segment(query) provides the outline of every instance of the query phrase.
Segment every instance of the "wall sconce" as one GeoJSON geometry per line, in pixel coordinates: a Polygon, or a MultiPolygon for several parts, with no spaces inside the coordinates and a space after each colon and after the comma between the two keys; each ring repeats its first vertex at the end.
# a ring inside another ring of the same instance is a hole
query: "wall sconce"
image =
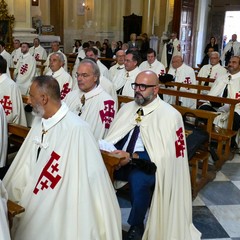
{"type": "Polygon", "coordinates": [[[82,16],[84,16],[86,11],[90,10],[89,6],[86,4],[84,0],[78,0],[77,15],[82,16]]]}
{"type": "Polygon", "coordinates": [[[82,6],[84,9],[84,10],[88,10],[87,11],[91,9],[87,6],[89,5],[86,5],[85,1],[84,3],[83,1],[82,6]]]}
{"type": "Polygon", "coordinates": [[[32,6],[38,6],[39,4],[39,0],[32,0],[31,3],[32,1],[32,6]]]}

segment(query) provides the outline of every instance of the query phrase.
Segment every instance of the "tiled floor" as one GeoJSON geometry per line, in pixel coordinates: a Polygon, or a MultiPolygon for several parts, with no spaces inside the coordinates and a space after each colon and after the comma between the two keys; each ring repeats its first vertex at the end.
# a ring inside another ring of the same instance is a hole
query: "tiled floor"
{"type": "MultiPolygon", "coordinates": [[[[236,154],[233,160],[226,162],[222,168],[218,173],[214,181],[209,183],[201,190],[196,198],[193,202],[193,221],[195,225],[202,234],[202,239],[209,240],[240,240],[240,155],[236,154]]],[[[129,227],[127,220],[130,209],[130,203],[124,198],[118,197],[122,212],[123,230],[127,231],[129,227]]]]}

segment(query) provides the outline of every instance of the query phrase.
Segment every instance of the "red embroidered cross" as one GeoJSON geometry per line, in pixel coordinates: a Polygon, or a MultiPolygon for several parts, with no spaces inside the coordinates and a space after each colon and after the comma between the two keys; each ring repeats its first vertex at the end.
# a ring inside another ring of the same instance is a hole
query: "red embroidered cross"
{"type": "Polygon", "coordinates": [[[236,99],[240,99],[240,92],[236,93],[235,97],[236,99]]]}
{"type": "Polygon", "coordinates": [[[176,131],[176,134],[178,138],[175,142],[176,156],[177,158],[182,156],[183,158],[184,156],[185,145],[183,131],[182,127],[180,128],[176,131]]]}
{"type": "Polygon", "coordinates": [[[70,92],[71,88],[69,88],[69,83],[65,83],[63,86],[63,88],[61,92],[61,99],[64,99],[66,95],[70,92]]]}
{"type": "Polygon", "coordinates": [[[40,189],[42,190],[47,189],[48,189],[50,186],[53,190],[55,187],[62,177],[56,173],[59,171],[58,165],[59,167],[59,165],[56,161],[60,160],[60,156],[56,153],[53,151],[51,155],[51,157],[48,162],[45,166],[42,171],[35,187],[33,191],[33,193],[37,195],[40,189]],[[55,174],[55,175],[53,174],[54,172],[55,174]]]}
{"type": "Polygon", "coordinates": [[[12,111],[12,101],[10,100],[10,96],[3,96],[3,97],[0,101],[0,102],[2,105],[4,109],[6,116],[8,116],[12,111]]]}
{"type": "Polygon", "coordinates": [[[35,55],[35,59],[38,60],[40,59],[40,57],[39,53],[36,53],[35,55]]]}
{"type": "Polygon", "coordinates": [[[22,75],[27,72],[28,68],[28,64],[23,64],[20,69],[20,74],[22,74],[22,75]]]}
{"type": "Polygon", "coordinates": [[[191,83],[191,78],[190,77],[186,77],[184,81],[185,84],[191,84],[192,82],[191,83]]]}
{"type": "Polygon", "coordinates": [[[104,109],[99,112],[102,122],[105,122],[105,128],[108,129],[109,129],[111,123],[113,119],[115,114],[114,105],[114,101],[112,100],[106,100],[108,101],[104,101],[104,109]]]}

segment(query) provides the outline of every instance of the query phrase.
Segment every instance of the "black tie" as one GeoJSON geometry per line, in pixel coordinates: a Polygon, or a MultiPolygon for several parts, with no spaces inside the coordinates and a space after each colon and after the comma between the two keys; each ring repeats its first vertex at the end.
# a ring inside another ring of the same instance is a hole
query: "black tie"
{"type": "MultiPolygon", "coordinates": [[[[44,136],[47,132],[48,131],[42,130],[41,143],[43,143],[43,138],[44,136]]],[[[37,161],[42,147],[40,145],[37,151],[37,156],[36,161],[37,161]]]]}
{"type": "Polygon", "coordinates": [[[78,115],[79,117],[82,113],[82,109],[85,104],[86,98],[85,100],[85,96],[83,93],[83,96],[81,98],[81,103],[82,105],[78,115]]]}
{"type": "MultiPolygon", "coordinates": [[[[207,77],[208,78],[210,78],[212,70],[212,65],[209,72],[209,73],[207,77]]],[[[209,82],[205,82],[204,85],[205,86],[209,86],[209,82]]]]}
{"type": "MultiPolygon", "coordinates": [[[[136,143],[136,141],[137,141],[140,130],[138,125],[137,124],[134,128],[134,129],[129,142],[127,147],[126,151],[130,153],[133,153],[136,143]]],[[[138,118],[135,120],[138,122],[142,121],[140,120],[142,119],[137,119],[142,117],[141,116],[143,115],[143,111],[140,107],[140,109],[138,109],[137,114],[138,114],[138,118]]]]}
{"type": "MultiPolygon", "coordinates": [[[[228,85],[227,83],[224,89],[222,97],[227,98],[228,94],[228,85]]],[[[229,75],[228,78],[229,82],[231,79],[231,75],[229,75]]]]}

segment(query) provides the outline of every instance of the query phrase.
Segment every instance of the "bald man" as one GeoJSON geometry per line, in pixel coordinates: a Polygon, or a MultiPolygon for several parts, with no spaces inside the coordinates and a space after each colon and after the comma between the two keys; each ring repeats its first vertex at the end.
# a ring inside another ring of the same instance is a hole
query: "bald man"
{"type": "MultiPolygon", "coordinates": [[[[167,73],[173,75],[174,81],[176,82],[188,84],[196,84],[196,79],[194,69],[184,63],[182,57],[180,56],[174,56],[172,59],[172,65],[167,73]]],[[[181,104],[183,106],[188,107],[194,109],[196,108],[196,100],[187,98],[180,98],[181,104]]],[[[176,98],[174,96],[170,96],[164,95],[164,101],[165,101],[171,104],[175,102],[174,98],[176,98]]],[[[181,91],[191,92],[195,92],[195,90],[185,88],[181,88],[181,91]]]]}
{"type": "Polygon", "coordinates": [[[119,111],[111,126],[108,134],[105,140],[117,147],[114,153],[119,155],[124,158],[115,171],[115,180],[128,181],[130,188],[131,202],[132,206],[128,221],[130,227],[126,239],[174,239],[199,240],[201,235],[195,228],[192,223],[192,211],[190,179],[183,122],[180,113],[159,98],[158,93],[159,88],[158,83],[158,76],[153,72],[148,69],[139,73],[132,85],[134,92],[134,101],[124,105],[119,111]],[[144,229],[144,220],[150,204],[150,209],[145,230],[144,229]]]}

